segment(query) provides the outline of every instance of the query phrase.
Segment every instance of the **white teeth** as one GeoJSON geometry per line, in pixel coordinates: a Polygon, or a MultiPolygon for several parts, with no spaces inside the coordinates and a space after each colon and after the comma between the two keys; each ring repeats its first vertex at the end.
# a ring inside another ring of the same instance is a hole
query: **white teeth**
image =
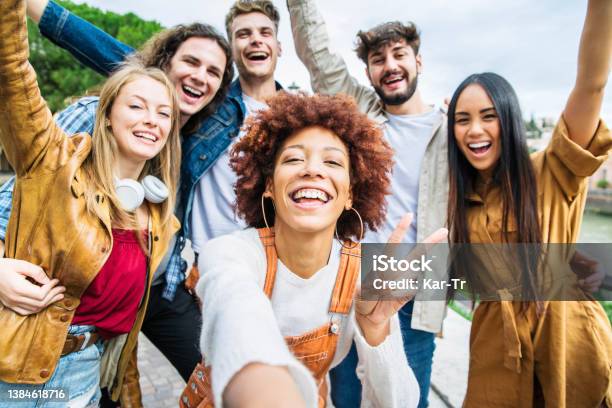
{"type": "Polygon", "coordinates": [[[267,58],[268,54],[264,52],[255,52],[247,54],[248,58],[254,58],[258,57],[267,58]]]}
{"type": "Polygon", "coordinates": [[[388,84],[402,80],[403,80],[403,77],[399,76],[401,77],[395,77],[389,78],[384,81],[385,84],[388,84]]]}
{"type": "Polygon", "coordinates": [[[301,198],[318,199],[326,203],[329,199],[328,195],[324,192],[320,190],[314,189],[301,189],[293,194],[293,199],[296,200],[301,198]]]}
{"type": "Polygon", "coordinates": [[[203,95],[203,92],[200,91],[189,86],[185,85],[183,85],[183,88],[187,91],[199,97],[203,95]]]}
{"type": "Polygon", "coordinates": [[[134,135],[141,138],[155,142],[157,141],[157,138],[153,135],[149,133],[145,132],[134,132],[134,135]]]}
{"type": "Polygon", "coordinates": [[[473,149],[481,148],[490,146],[492,144],[489,142],[479,142],[481,143],[476,143],[468,144],[469,147],[473,149]]]}

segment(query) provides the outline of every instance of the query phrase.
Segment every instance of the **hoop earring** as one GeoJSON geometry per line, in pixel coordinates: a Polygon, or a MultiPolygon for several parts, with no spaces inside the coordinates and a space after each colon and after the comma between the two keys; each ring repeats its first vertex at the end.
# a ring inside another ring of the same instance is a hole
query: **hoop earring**
{"type": "Polygon", "coordinates": [[[359,220],[360,224],[360,233],[358,241],[352,246],[348,246],[344,245],[344,242],[339,238],[337,230],[337,226],[336,224],[335,235],[336,238],[344,248],[349,249],[355,248],[363,240],[364,232],[364,227],[363,223],[362,218],[359,213],[355,208],[352,207],[348,210],[353,210],[356,214],[359,220]]]}
{"type": "Polygon", "coordinates": [[[261,199],[261,205],[262,213],[264,221],[266,228],[270,229],[269,224],[268,226],[267,218],[265,212],[265,208],[264,201],[265,197],[264,194],[262,194],[261,199]]]}

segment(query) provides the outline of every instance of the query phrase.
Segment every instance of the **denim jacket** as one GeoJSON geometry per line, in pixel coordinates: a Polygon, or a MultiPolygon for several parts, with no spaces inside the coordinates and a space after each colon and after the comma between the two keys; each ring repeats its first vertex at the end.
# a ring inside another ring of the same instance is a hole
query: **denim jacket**
{"type": "MultiPolygon", "coordinates": [[[[227,97],[217,111],[203,122],[197,131],[189,135],[183,135],[182,149],[181,184],[177,214],[183,226],[183,235],[189,238],[190,224],[189,217],[191,210],[195,185],[200,178],[226,150],[231,143],[232,138],[236,137],[243,122],[246,109],[242,100],[242,92],[238,79],[231,84],[227,97]]],[[[134,52],[133,48],[122,43],[110,35],[50,0],[39,22],[40,33],[59,46],[67,50],[80,62],[105,76],[109,76],[118,65],[125,60],[126,56],[134,52]]]]}
{"type": "MultiPolygon", "coordinates": [[[[173,300],[176,286],[184,280],[187,263],[179,257],[185,243],[185,239],[190,237],[191,223],[191,213],[195,188],[199,180],[231,144],[233,138],[237,136],[245,116],[246,109],[242,100],[242,91],[237,78],[231,85],[227,96],[216,112],[205,120],[196,132],[182,137],[181,181],[177,203],[176,214],[182,225],[166,274],[166,288],[163,294],[164,299],[173,300]]],[[[67,50],[82,63],[107,77],[134,49],[120,42],[108,34],[50,0],[39,22],[40,32],[55,44],[67,50]]],[[[10,213],[10,206],[1,206],[0,213],[10,213]]],[[[277,82],[277,90],[281,88],[277,82]]],[[[0,195],[6,195],[4,190],[0,195]]],[[[0,200],[2,204],[6,201],[0,200]]]]}

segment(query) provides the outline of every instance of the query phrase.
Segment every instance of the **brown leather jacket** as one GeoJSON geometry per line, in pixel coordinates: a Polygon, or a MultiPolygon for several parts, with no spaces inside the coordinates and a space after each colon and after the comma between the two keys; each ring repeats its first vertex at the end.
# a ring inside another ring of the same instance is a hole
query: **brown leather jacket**
{"type": "MultiPolygon", "coordinates": [[[[99,204],[104,218],[98,218],[87,211],[82,189],[88,182],[80,167],[91,151],[91,136],[84,134],[68,138],[54,123],[51,113],[38,88],[34,71],[27,60],[28,48],[24,0],[1,0],[0,5],[0,141],[17,177],[13,201],[13,208],[7,231],[6,256],[21,259],[41,266],[50,277],[59,279],[66,288],[65,298],[35,315],[21,316],[0,305],[0,380],[11,383],[29,383],[38,384],[46,382],[54,372],[70,325],[81,296],[104,264],[113,245],[109,207],[103,195],[99,195],[99,204]]],[[[128,361],[132,354],[144,316],[153,274],[166,250],[170,237],[178,228],[178,222],[175,218],[169,225],[161,225],[159,207],[150,204],[152,255],[148,264],[148,285],[133,328],[129,334],[108,347],[102,360],[102,373],[114,399],[118,398],[128,361]]]]}

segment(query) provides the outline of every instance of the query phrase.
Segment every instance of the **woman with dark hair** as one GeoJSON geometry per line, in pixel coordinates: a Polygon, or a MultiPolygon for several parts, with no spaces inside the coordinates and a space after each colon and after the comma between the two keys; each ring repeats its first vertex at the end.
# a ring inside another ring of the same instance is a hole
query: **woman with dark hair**
{"type": "MultiPolygon", "coordinates": [[[[268,407],[329,406],[328,371],[346,356],[354,339],[360,359],[357,373],[364,386],[364,406],[415,407],[419,398],[418,385],[406,361],[396,312],[406,300],[375,301],[353,300],[360,269],[360,240],[366,228],[375,230],[385,218],[384,198],[389,189],[392,153],[377,125],[360,112],[352,100],[344,96],[303,96],[283,93],[269,101],[269,109],[260,112],[247,125],[247,134],[233,147],[231,163],[238,176],[236,211],[251,228],[209,241],[205,253],[215,255],[199,258],[202,275],[196,290],[203,301],[203,323],[201,345],[206,367],[198,367],[186,389],[199,388],[206,401],[189,400],[190,391],[185,393],[181,401],[184,406],[222,406],[263,406],[268,407]]],[[[392,239],[398,242],[411,221],[406,217],[392,239]]],[[[446,229],[429,238],[435,242],[446,238],[446,229]]]]}
{"type": "MultiPolygon", "coordinates": [[[[612,338],[609,321],[597,301],[549,301],[539,296],[542,285],[541,262],[545,245],[553,243],[576,243],[587,193],[587,179],[606,159],[612,143],[609,129],[598,119],[609,72],[612,47],[612,0],[590,0],[580,45],[577,79],[548,147],[530,157],[527,148],[523,121],[516,94],[508,82],[499,75],[488,73],[471,75],[456,89],[449,106],[449,144],[450,194],[448,215],[450,244],[509,244],[519,252],[519,276],[511,276],[522,289],[513,293],[499,286],[499,301],[481,302],[474,313],[470,342],[470,362],[468,384],[464,407],[510,406],[595,407],[605,404],[612,407],[612,338]]],[[[486,247],[486,256],[476,278],[481,282],[497,282],[505,269],[494,263],[496,247],[486,247]]],[[[562,259],[567,267],[570,259],[562,259]]]]}

